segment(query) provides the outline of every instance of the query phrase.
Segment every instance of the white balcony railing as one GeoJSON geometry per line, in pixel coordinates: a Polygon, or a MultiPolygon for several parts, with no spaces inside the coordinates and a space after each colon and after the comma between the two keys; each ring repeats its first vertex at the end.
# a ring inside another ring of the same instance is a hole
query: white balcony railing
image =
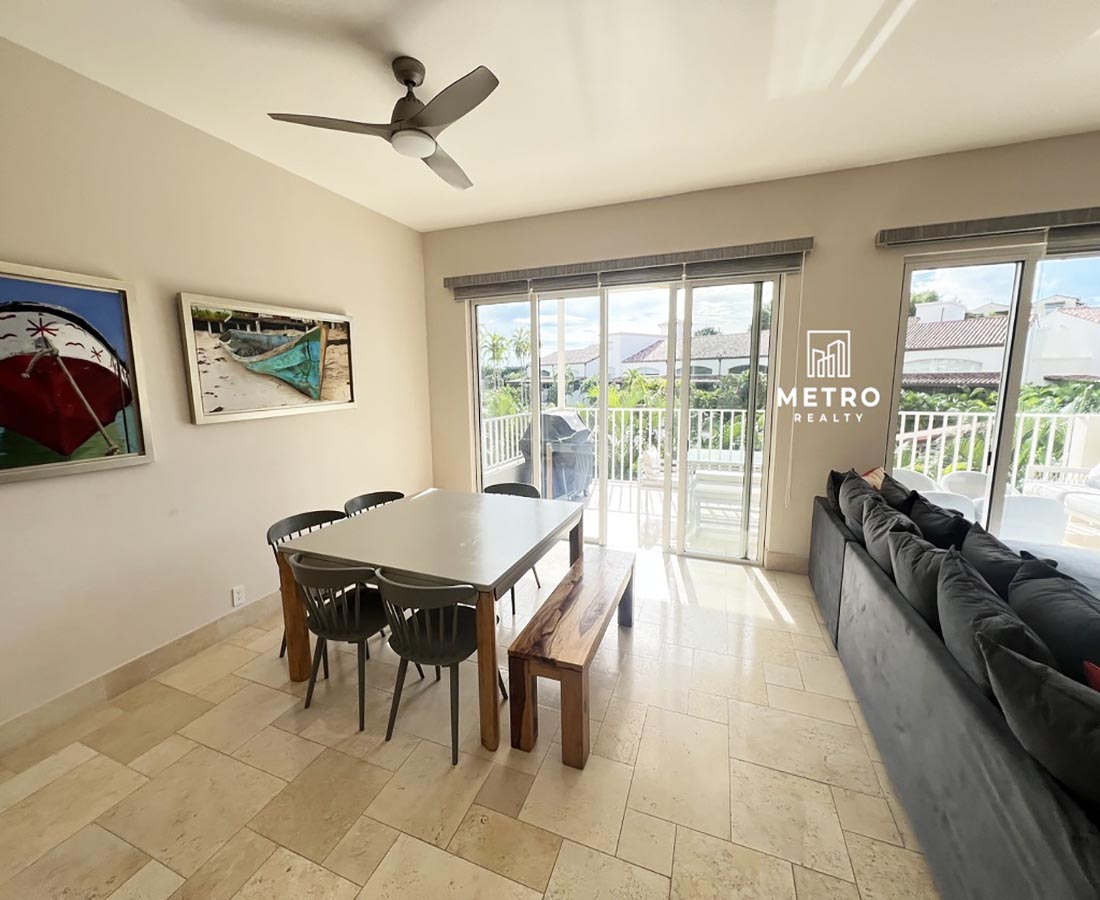
{"type": "MultiPolygon", "coordinates": [[[[915,469],[937,480],[950,471],[963,470],[987,472],[992,464],[991,451],[995,441],[995,412],[906,412],[900,414],[895,449],[894,467],[915,469]]],[[[1073,422],[1082,417],[1071,414],[1025,413],[1016,416],[1009,472],[1009,483],[1019,488],[1026,471],[1033,466],[1063,467],[1069,464],[1073,422]]]]}
{"type": "MultiPolygon", "coordinates": [[[[993,446],[994,412],[927,412],[901,411],[893,458],[895,467],[916,469],[936,480],[953,470],[987,471],[990,465],[989,450],[993,446]]],[[[1082,417],[1069,414],[1026,413],[1016,416],[1013,455],[1009,474],[1011,483],[1018,486],[1030,466],[1069,466],[1074,421],[1082,417]]],[[[611,481],[633,482],[637,479],[640,454],[649,447],[662,447],[666,420],[664,408],[609,408],[608,413],[608,476],[611,481]]],[[[694,409],[690,411],[689,450],[743,451],[747,420],[747,409],[694,409]]],[[[522,461],[521,439],[529,424],[529,412],[482,419],[482,455],[484,470],[489,472],[522,461]]],[[[588,407],[574,409],[589,428],[596,429],[597,409],[588,407]]],[[[760,449],[759,428],[755,448],[760,449]]]]}
{"type": "MultiPolygon", "coordinates": [[[[662,447],[667,412],[662,408],[634,407],[608,409],[608,465],[610,480],[631,482],[637,479],[640,454],[649,447],[662,447]]],[[[689,415],[689,450],[743,451],[747,412],[743,409],[692,409],[689,415]]],[[[529,424],[530,413],[482,419],[481,445],[484,471],[489,472],[515,464],[523,459],[520,441],[529,424]]],[[[571,408],[591,430],[597,427],[597,410],[592,407],[571,408]]],[[[756,446],[760,448],[759,434],[756,446]]]]}

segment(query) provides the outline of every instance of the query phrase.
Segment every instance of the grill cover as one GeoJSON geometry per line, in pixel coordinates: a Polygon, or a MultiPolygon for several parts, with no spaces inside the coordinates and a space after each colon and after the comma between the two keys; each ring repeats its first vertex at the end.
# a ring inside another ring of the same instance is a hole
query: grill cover
{"type": "MultiPolygon", "coordinates": [[[[577,413],[569,410],[551,410],[541,413],[543,450],[535,455],[541,462],[543,469],[543,496],[566,500],[585,500],[589,495],[595,467],[595,448],[591,430],[586,427],[577,413]]],[[[533,460],[531,446],[531,432],[529,427],[521,439],[520,447],[524,457],[526,480],[533,483],[533,460]]]]}

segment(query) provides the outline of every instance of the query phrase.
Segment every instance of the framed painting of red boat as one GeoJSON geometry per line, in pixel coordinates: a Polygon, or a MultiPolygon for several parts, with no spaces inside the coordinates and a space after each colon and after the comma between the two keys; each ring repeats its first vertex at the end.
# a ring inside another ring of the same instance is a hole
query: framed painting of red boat
{"type": "Polygon", "coordinates": [[[200,424],[346,408],[354,406],[351,319],[337,314],[264,305],[182,292],[180,296],[181,322],[187,359],[193,422],[200,424]]]}
{"type": "Polygon", "coordinates": [[[119,281],[0,262],[0,481],[22,480],[151,462],[152,452],[145,420],[139,356],[130,320],[131,288],[119,281]]]}

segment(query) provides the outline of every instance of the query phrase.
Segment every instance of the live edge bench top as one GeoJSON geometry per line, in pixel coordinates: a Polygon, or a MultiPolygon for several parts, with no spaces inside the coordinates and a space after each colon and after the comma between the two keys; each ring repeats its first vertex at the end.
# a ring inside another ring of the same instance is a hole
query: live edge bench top
{"type": "Polygon", "coordinates": [[[557,668],[583,670],[588,666],[596,652],[613,614],[632,577],[635,557],[633,553],[589,546],[549,598],[545,601],[510,647],[509,655],[538,660],[557,668]]]}

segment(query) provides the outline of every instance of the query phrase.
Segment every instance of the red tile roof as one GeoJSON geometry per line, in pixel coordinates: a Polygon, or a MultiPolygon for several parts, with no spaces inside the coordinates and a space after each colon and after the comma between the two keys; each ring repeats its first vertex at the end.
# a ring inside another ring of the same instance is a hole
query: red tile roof
{"type": "Polygon", "coordinates": [[[903,373],[902,382],[903,388],[976,387],[988,387],[995,388],[999,386],[1000,378],[1000,372],[962,372],[956,373],[940,372],[903,373]]]}
{"type": "Polygon", "coordinates": [[[1100,307],[1075,307],[1071,308],[1065,308],[1056,310],[1057,312],[1100,324],[1100,307]]]}
{"type": "MultiPolygon", "coordinates": [[[[586,364],[599,358],[599,345],[595,344],[586,347],[573,349],[565,351],[565,360],[567,365],[578,364],[586,364]]],[[[541,360],[542,365],[556,365],[558,361],[556,350],[542,355],[541,360]]]]}
{"type": "MultiPolygon", "coordinates": [[[[691,354],[693,359],[731,359],[748,358],[750,354],[750,336],[748,332],[712,335],[694,335],[691,340],[691,354]]],[[[662,338],[623,359],[623,361],[632,363],[666,361],[666,339],[662,338]]],[[[760,352],[765,355],[768,351],[770,331],[765,329],[761,331],[760,352]]]]}
{"type": "Polygon", "coordinates": [[[942,349],[1004,345],[1007,339],[1009,320],[1008,316],[993,316],[938,322],[924,322],[915,317],[909,317],[906,332],[906,350],[942,349]]]}

